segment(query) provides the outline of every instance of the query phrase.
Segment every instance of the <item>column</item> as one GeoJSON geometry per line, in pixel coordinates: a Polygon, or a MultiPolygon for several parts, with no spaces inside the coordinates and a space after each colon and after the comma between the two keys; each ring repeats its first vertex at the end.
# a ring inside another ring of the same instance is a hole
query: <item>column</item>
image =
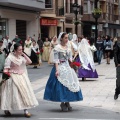
{"type": "Polygon", "coordinates": [[[8,27],[9,33],[9,37],[12,41],[15,37],[16,33],[16,19],[9,19],[8,22],[8,27]]]}

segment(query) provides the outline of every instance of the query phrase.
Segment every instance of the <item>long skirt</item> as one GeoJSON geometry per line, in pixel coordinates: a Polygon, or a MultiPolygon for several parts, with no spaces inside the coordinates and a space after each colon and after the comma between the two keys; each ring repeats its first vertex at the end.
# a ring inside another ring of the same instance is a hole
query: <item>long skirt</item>
{"type": "Polygon", "coordinates": [[[40,65],[41,63],[41,62],[40,58],[41,60],[40,55],[37,55],[32,49],[30,58],[32,62],[31,66],[32,65],[40,65]]]}
{"type": "Polygon", "coordinates": [[[0,72],[3,70],[5,62],[5,54],[3,53],[1,54],[0,55],[0,72]]]}
{"type": "MultiPolygon", "coordinates": [[[[81,66],[78,70],[78,78],[98,78],[98,75],[96,69],[94,72],[92,69],[89,63],[88,68],[89,66],[90,70],[88,70],[84,68],[81,66]]],[[[75,60],[78,62],[80,62],[80,59],[78,58],[75,60]]]]}
{"type": "Polygon", "coordinates": [[[43,48],[42,61],[44,61],[48,62],[49,58],[49,47],[43,47],[43,48]]]}
{"type": "Polygon", "coordinates": [[[77,92],[73,92],[69,90],[69,89],[59,82],[56,76],[55,75],[55,68],[54,66],[51,72],[50,76],[46,85],[44,96],[44,99],[47,100],[57,102],[68,102],[79,101],[83,100],[83,98],[81,90],[77,92]]]}
{"type": "Polygon", "coordinates": [[[50,53],[49,60],[48,59],[48,64],[52,64],[54,59],[54,55],[53,48],[50,53]]]}
{"type": "Polygon", "coordinates": [[[28,109],[34,107],[38,105],[38,102],[35,96],[28,77],[24,72],[22,75],[16,74],[11,73],[11,77],[6,82],[2,84],[0,94],[1,95],[0,100],[0,109],[5,110],[19,110],[28,109]]]}

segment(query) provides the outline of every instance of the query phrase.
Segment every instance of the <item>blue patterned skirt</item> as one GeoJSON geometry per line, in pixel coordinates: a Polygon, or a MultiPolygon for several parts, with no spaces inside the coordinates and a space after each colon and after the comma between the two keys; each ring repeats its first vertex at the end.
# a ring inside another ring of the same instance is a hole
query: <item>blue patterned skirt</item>
{"type": "Polygon", "coordinates": [[[45,91],[44,94],[44,99],[47,100],[57,102],[66,102],[79,101],[83,100],[83,98],[81,90],[77,92],[73,92],[68,89],[68,88],[64,86],[60,83],[55,75],[55,68],[54,66],[51,72],[50,76],[46,85],[45,91]]]}

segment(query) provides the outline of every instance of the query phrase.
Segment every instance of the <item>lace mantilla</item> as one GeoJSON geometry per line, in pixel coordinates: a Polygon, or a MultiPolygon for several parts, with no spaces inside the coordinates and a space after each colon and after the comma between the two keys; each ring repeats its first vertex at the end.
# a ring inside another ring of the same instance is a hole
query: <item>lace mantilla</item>
{"type": "Polygon", "coordinates": [[[64,62],[66,63],[63,63],[58,66],[59,72],[58,81],[66,87],[71,91],[74,92],[78,92],[80,89],[79,82],[76,74],[74,70],[70,67],[68,62],[64,62]]]}

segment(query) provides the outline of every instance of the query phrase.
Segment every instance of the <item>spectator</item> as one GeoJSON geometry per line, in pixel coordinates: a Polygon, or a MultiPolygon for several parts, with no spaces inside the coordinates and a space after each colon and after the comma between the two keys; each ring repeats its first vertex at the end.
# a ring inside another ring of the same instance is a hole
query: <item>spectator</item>
{"type": "Polygon", "coordinates": [[[97,52],[97,56],[98,64],[101,64],[102,55],[103,53],[104,45],[102,40],[100,36],[99,36],[96,43],[97,52]]]}

